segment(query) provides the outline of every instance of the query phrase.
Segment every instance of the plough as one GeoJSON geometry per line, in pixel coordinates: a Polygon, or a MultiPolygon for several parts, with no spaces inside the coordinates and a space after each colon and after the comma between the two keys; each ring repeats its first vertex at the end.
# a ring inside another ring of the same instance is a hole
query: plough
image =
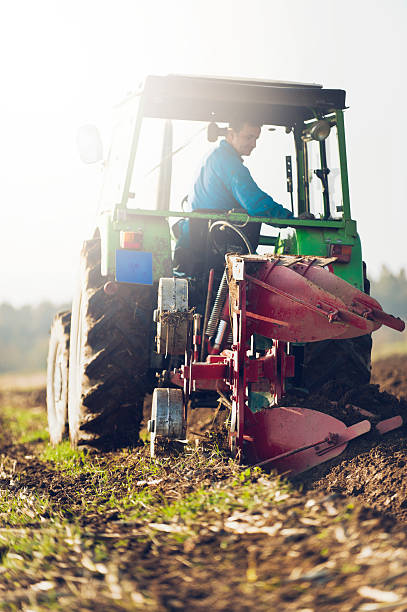
{"type": "MultiPolygon", "coordinates": [[[[199,391],[214,390],[229,398],[230,412],[228,442],[231,452],[248,463],[274,469],[279,472],[298,474],[339,455],[350,441],[370,431],[372,423],[366,419],[349,426],[331,415],[307,408],[277,406],[285,392],[286,379],[294,376],[295,358],[290,349],[291,343],[307,343],[329,339],[346,339],[372,333],[383,325],[402,332],[405,326],[402,320],[384,312],[378,301],[331,273],[333,258],[244,255],[226,255],[226,267],[210,317],[211,339],[205,326],[201,333],[201,315],[189,311],[185,297],[188,292],[188,281],[184,279],[161,279],[160,296],[165,290],[175,296],[184,296],[183,310],[176,310],[176,298],[172,305],[173,326],[167,323],[170,319],[161,301],[155,315],[162,335],[166,333],[165,350],[171,354],[171,347],[182,345],[185,350],[185,362],[168,375],[173,387],[155,389],[149,426],[151,434],[151,455],[155,454],[155,443],[158,438],[185,439],[189,398],[199,391]],[[271,339],[269,348],[257,350],[256,338],[271,339]],[[206,355],[205,361],[199,360],[203,342],[206,355]]],[[[401,415],[375,423],[376,429],[381,435],[404,424],[401,415]]]]}

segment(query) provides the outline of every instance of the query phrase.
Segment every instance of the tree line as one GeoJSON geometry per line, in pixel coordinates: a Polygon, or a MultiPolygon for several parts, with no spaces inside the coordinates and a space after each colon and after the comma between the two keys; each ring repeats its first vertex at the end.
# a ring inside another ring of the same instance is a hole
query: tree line
{"type": "Polygon", "coordinates": [[[49,331],[53,317],[57,311],[67,309],[63,305],[59,307],[49,302],[43,302],[36,306],[28,305],[17,308],[7,303],[0,304],[0,373],[13,372],[31,372],[45,370],[48,349],[49,331]]]}
{"type": "MultiPolygon", "coordinates": [[[[371,295],[379,301],[385,311],[391,314],[403,318],[407,323],[407,283],[406,272],[403,267],[398,274],[393,274],[387,267],[383,266],[379,278],[371,283],[371,295]]],[[[398,351],[407,352],[407,330],[401,334],[398,332],[386,327],[381,327],[373,336],[374,355],[379,355],[382,353],[389,353],[398,351]]]]}
{"type": "MultiPolygon", "coordinates": [[[[44,302],[36,306],[26,305],[18,309],[7,303],[0,304],[0,373],[13,372],[29,372],[45,370],[50,326],[54,315],[57,311],[69,309],[67,305],[56,306],[50,302],[44,302]]],[[[400,317],[407,319],[407,279],[405,270],[401,269],[398,274],[392,273],[388,268],[383,267],[379,277],[371,283],[371,295],[379,301],[385,311],[400,317]]],[[[399,333],[384,329],[377,333],[377,341],[381,343],[390,343],[404,341],[406,332],[401,336],[399,333]]]]}

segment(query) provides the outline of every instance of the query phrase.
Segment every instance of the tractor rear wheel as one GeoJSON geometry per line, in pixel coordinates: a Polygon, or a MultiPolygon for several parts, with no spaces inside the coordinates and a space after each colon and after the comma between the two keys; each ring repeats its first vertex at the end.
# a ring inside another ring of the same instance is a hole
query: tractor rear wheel
{"type": "MultiPolygon", "coordinates": [[[[371,376],[371,365],[372,337],[370,333],[359,337],[341,340],[328,340],[306,344],[304,351],[302,380],[308,390],[312,392],[316,391],[326,383],[335,381],[350,388],[369,383],[371,376]]],[[[363,261],[363,291],[370,296],[370,281],[368,280],[366,265],[363,261]]]]}
{"type": "Polygon", "coordinates": [[[70,310],[56,314],[53,320],[50,333],[49,349],[47,363],[47,404],[48,426],[51,443],[55,445],[62,441],[68,434],[68,415],[67,411],[68,397],[68,372],[71,314],[70,310]]]}
{"type": "Polygon", "coordinates": [[[354,338],[342,340],[326,340],[307,344],[304,351],[303,372],[303,381],[307,389],[312,392],[318,391],[325,383],[335,381],[351,388],[370,382],[371,370],[371,359],[372,339],[370,334],[354,338]]]}
{"type": "Polygon", "coordinates": [[[81,254],[79,285],[73,302],[71,332],[68,410],[70,439],[73,445],[86,445],[102,448],[112,448],[138,442],[140,425],[143,413],[144,395],[152,389],[152,377],[150,367],[150,351],[153,302],[152,287],[120,285],[115,295],[107,295],[104,290],[105,279],[100,274],[100,239],[85,241],[81,254]]]}

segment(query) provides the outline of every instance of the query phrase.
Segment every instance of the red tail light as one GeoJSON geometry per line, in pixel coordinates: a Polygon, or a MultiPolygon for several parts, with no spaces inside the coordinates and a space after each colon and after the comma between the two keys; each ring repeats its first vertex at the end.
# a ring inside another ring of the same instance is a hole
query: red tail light
{"type": "Polygon", "coordinates": [[[135,232],[133,231],[120,231],[120,247],[124,249],[128,249],[141,250],[143,246],[143,231],[139,230],[135,232]]]}
{"type": "Polygon", "coordinates": [[[329,251],[329,256],[336,257],[338,262],[345,263],[349,263],[351,260],[352,245],[332,244],[331,243],[329,251]]]}

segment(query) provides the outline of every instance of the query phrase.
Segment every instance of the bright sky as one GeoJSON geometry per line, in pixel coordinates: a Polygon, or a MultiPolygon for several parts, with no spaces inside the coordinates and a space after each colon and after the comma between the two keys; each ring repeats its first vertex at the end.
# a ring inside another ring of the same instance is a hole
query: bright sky
{"type": "Polygon", "coordinates": [[[407,266],[405,243],[407,211],[403,189],[407,130],[403,103],[407,98],[407,87],[405,78],[407,7],[406,0],[341,0],[176,0],[15,0],[2,4],[0,16],[0,52],[2,59],[0,166],[1,223],[0,228],[1,262],[0,300],[19,305],[48,299],[57,303],[71,299],[80,241],[88,237],[101,183],[100,167],[81,164],[76,149],[77,127],[90,122],[101,127],[107,152],[112,107],[137,85],[144,74],[188,73],[241,76],[321,83],[325,86],[347,90],[346,120],[352,213],[357,220],[370,276],[377,276],[383,263],[395,271],[407,266]]]}

